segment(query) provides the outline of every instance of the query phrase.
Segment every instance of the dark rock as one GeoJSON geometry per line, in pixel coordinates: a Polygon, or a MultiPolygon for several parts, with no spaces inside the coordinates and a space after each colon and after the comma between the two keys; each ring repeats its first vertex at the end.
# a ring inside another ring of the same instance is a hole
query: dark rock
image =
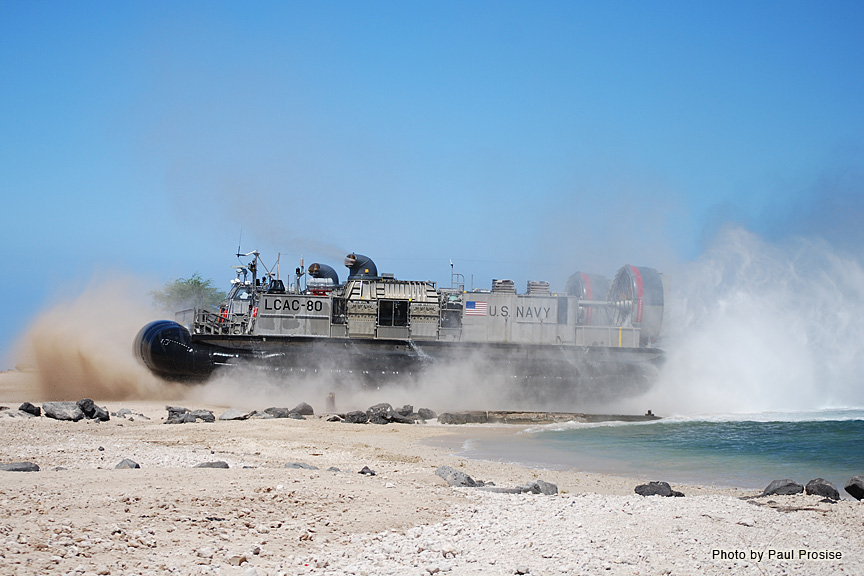
{"type": "Polygon", "coordinates": [[[43,402],[42,409],[46,417],[66,421],[78,421],[84,419],[84,414],[75,402],[43,402]]]}
{"type": "Polygon", "coordinates": [[[840,499],[839,492],[833,484],[821,478],[811,479],[806,485],[805,490],[806,494],[820,496],[825,498],[829,498],[836,501],[840,499]]]}
{"type": "Polygon", "coordinates": [[[405,417],[409,417],[413,414],[414,410],[413,406],[407,404],[403,406],[394,410],[398,414],[405,417]]]}
{"type": "Polygon", "coordinates": [[[437,418],[437,414],[433,410],[426,408],[420,408],[417,413],[419,418],[423,420],[432,420],[437,418]]]}
{"type": "Polygon", "coordinates": [[[95,419],[101,421],[108,421],[110,417],[109,413],[104,409],[96,405],[95,404],[92,399],[87,398],[77,401],[77,405],[88,419],[95,419]]]}
{"type": "Polygon", "coordinates": [[[332,472],[341,472],[341,470],[337,467],[332,466],[328,468],[327,471],[332,472]]]}
{"type": "Polygon", "coordinates": [[[369,420],[367,413],[363,411],[353,411],[348,413],[344,417],[344,422],[350,423],[363,424],[367,423],[369,420]]]}
{"type": "Polygon", "coordinates": [[[309,404],[302,402],[290,411],[304,416],[313,416],[314,414],[313,408],[309,404]]]}
{"type": "Polygon", "coordinates": [[[651,496],[655,495],[667,497],[684,497],[683,493],[671,489],[670,485],[666,482],[658,481],[652,481],[647,484],[639,485],[634,489],[636,493],[643,496],[651,496]]]}
{"type": "Polygon", "coordinates": [[[856,475],[848,480],[843,489],[858,501],[864,499],[864,475],[856,475]]]}
{"type": "Polygon", "coordinates": [[[230,409],[220,415],[218,419],[223,421],[238,420],[245,420],[249,418],[251,414],[248,412],[244,412],[240,410],[234,409],[230,409]]]}
{"type": "Polygon", "coordinates": [[[110,416],[109,412],[105,409],[96,405],[95,407],[93,419],[100,421],[110,421],[110,416]]]}
{"type": "Polygon", "coordinates": [[[369,418],[369,421],[373,423],[381,423],[382,418],[384,423],[389,422],[389,415],[393,412],[392,407],[389,403],[379,403],[368,408],[366,412],[369,418]],[[376,417],[379,422],[376,422],[376,417]]]}
{"type": "Polygon", "coordinates": [[[415,424],[415,419],[410,415],[406,416],[401,414],[397,412],[393,412],[389,417],[389,421],[393,423],[408,424],[415,424]]]}
{"type": "Polygon", "coordinates": [[[299,413],[293,411],[289,413],[288,418],[293,419],[301,420],[305,420],[305,417],[299,413]]]}
{"type": "Polygon", "coordinates": [[[199,419],[205,422],[211,423],[215,421],[215,417],[212,411],[203,409],[199,409],[189,412],[197,421],[199,419]]]}
{"type": "Polygon", "coordinates": [[[98,452],[99,450],[100,452],[105,450],[103,446],[99,446],[98,448],[98,452]]]}
{"type": "Polygon", "coordinates": [[[371,469],[367,466],[365,466],[357,473],[365,475],[374,476],[376,475],[376,472],[371,469]]]}
{"type": "Polygon", "coordinates": [[[183,407],[171,406],[166,406],[166,409],[169,413],[169,417],[186,414],[191,411],[187,408],[183,407]]]}
{"type": "Polygon", "coordinates": [[[136,462],[130,459],[124,459],[115,466],[115,469],[140,469],[140,465],[136,462]]]}
{"type": "Polygon", "coordinates": [[[344,420],[339,416],[337,415],[331,415],[325,420],[328,422],[340,422],[344,420]]]}
{"type": "Polygon", "coordinates": [[[198,464],[193,467],[197,468],[211,468],[228,469],[229,465],[223,461],[211,461],[209,462],[205,462],[198,464]]]}
{"type": "Polygon", "coordinates": [[[298,462],[290,462],[285,464],[284,468],[296,469],[318,470],[318,467],[309,464],[298,462]]]}
{"type": "Polygon", "coordinates": [[[35,472],[41,470],[37,464],[28,462],[16,462],[14,463],[0,463],[0,471],[19,472],[35,472]]]}
{"type": "Polygon", "coordinates": [[[454,469],[448,466],[441,466],[436,470],[435,474],[444,479],[452,487],[476,487],[479,485],[475,480],[465,473],[454,469]]]}
{"type": "Polygon", "coordinates": [[[32,404],[29,402],[25,402],[20,405],[18,409],[21,411],[34,416],[41,416],[41,408],[32,404]]]}
{"type": "Polygon", "coordinates": [[[548,495],[553,495],[558,493],[558,489],[557,485],[539,479],[527,483],[519,488],[521,492],[548,495]]]}
{"type": "Polygon", "coordinates": [[[367,410],[367,414],[380,413],[388,413],[393,411],[392,405],[388,403],[384,402],[385,403],[379,403],[369,407],[367,410]]]}
{"type": "Polygon", "coordinates": [[[775,480],[770,483],[763,492],[761,496],[778,495],[792,495],[801,493],[804,491],[804,487],[790,479],[783,479],[781,480],[775,480]]]}

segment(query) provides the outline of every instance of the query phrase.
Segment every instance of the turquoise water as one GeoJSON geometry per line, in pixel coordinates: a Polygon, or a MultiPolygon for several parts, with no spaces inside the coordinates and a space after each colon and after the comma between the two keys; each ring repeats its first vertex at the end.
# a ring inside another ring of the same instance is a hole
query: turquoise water
{"type": "Polygon", "coordinates": [[[790,478],[802,484],[819,476],[832,482],[844,496],[843,485],[851,476],[864,473],[864,409],[850,409],[807,412],[716,415],[689,418],[675,417],[646,423],[562,424],[535,427],[519,433],[496,438],[475,439],[466,443],[462,455],[471,458],[516,462],[542,468],[569,469],[625,475],[646,480],[664,480],[669,482],[762,489],[775,479],[790,478]]]}

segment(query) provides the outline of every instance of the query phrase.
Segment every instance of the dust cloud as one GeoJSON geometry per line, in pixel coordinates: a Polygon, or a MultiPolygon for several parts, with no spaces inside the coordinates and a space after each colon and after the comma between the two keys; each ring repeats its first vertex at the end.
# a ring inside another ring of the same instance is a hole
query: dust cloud
{"type": "Polygon", "coordinates": [[[155,377],[137,362],[132,352],[132,344],[137,331],[153,318],[153,312],[143,304],[149,298],[137,287],[141,284],[131,279],[115,279],[95,281],[78,296],[60,303],[38,315],[27,330],[17,347],[18,366],[35,377],[40,397],[46,401],[75,400],[87,397],[103,400],[144,399],[169,399],[178,397],[181,390],[177,385],[169,384],[155,377]]]}
{"type": "Polygon", "coordinates": [[[397,407],[409,404],[416,408],[429,408],[438,412],[468,410],[499,410],[517,408],[519,388],[513,384],[513,378],[501,370],[496,370],[478,356],[431,367],[418,374],[404,375],[372,385],[354,376],[326,368],[319,372],[296,372],[244,367],[221,369],[206,383],[186,389],[185,401],[227,406],[248,410],[261,409],[272,406],[292,407],[302,402],[309,403],[318,414],[327,410],[327,399],[330,394],[335,394],[335,411],[342,413],[354,410],[365,410],[372,405],[385,402],[397,407]]]}

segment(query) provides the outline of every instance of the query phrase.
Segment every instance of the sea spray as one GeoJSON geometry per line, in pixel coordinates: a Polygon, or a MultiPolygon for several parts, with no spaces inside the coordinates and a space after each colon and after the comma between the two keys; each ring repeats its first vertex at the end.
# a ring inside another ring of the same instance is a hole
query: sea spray
{"type": "Polygon", "coordinates": [[[646,396],[615,403],[622,410],[643,410],[647,407],[660,414],[689,414],[709,412],[749,412],[776,409],[808,409],[845,405],[864,406],[864,389],[860,385],[860,375],[864,370],[864,351],[859,343],[864,341],[864,270],[858,260],[835,250],[818,239],[796,238],[774,245],[739,227],[724,230],[701,258],[666,277],[667,303],[662,346],[668,354],[657,384],[646,396]]]}

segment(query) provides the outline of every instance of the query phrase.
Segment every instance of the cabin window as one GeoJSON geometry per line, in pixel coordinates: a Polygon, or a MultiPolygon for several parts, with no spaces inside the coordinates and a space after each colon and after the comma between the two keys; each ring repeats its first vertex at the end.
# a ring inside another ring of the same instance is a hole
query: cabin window
{"type": "Polygon", "coordinates": [[[408,326],[408,300],[380,300],[378,312],[378,325],[386,327],[395,326],[408,326]]]}
{"type": "Polygon", "coordinates": [[[251,298],[251,294],[248,288],[244,285],[240,285],[238,284],[233,287],[228,295],[227,299],[232,300],[247,300],[251,298]]]}
{"type": "Polygon", "coordinates": [[[567,324],[568,308],[568,297],[558,297],[557,316],[557,324],[567,324]]]}

